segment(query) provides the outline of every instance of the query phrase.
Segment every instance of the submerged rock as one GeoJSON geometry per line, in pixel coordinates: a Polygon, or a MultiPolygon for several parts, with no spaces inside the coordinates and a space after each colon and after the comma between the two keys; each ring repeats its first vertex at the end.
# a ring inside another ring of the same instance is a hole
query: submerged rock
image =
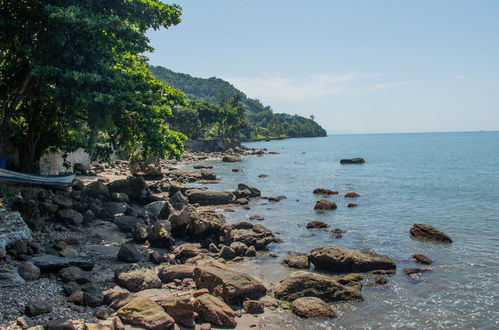
{"type": "Polygon", "coordinates": [[[299,298],[293,301],[290,308],[293,313],[301,317],[306,318],[320,317],[331,318],[337,317],[331,306],[319,298],[313,297],[302,297],[304,298],[299,298]]]}
{"type": "Polygon", "coordinates": [[[384,255],[339,247],[329,246],[317,248],[312,250],[309,256],[310,261],[317,269],[321,269],[338,272],[365,272],[373,270],[386,269],[395,269],[396,266],[392,259],[384,255]]]}
{"type": "Polygon", "coordinates": [[[336,195],[340,192],[336,191],[333,191],[329,189],[323,188],[316,188],[313,192],[313,194],[328,195],[336,195]]]}
{"type": "Polygon", "coordinates": [[[432,271],[432,269],[430,268],[404,268],[403,270],[406,275],[410,275],[420,273],[432,271]]]}
{"type": "Polygon", "coordinates": [[[429,225],[425,224],[414,224],[410,231],[410,235],[415,238],[427,240],[451,243],[452,239],[448,235],[441,231],[429,225]]]}

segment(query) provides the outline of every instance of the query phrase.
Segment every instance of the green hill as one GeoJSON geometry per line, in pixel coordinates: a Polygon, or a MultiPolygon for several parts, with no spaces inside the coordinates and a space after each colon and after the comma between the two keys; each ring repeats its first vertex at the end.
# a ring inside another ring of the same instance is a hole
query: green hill
{"type": "Polygon", "coordinates": [[[279,137],[312,137],[327,136],[326,132],[321,126],[311,119],[296,115],[292,115],[281,113],[273,113],[272,109],[268,106],[264,106],[259,100],[248,98],[245,94],[223,79],[213,77],[207,79],[194,77],[190,75],[181,73],[177,73],[160,66],[154,66],[150,69],[156,77],[166,83],[186,93],[189,99],[194,100],[202,100],[214,104],[227,100],[236,95],[240,95],[241,101],[245,109],[245,116],[249,123],[249,127],[241,131],[241,138],[249,139],[279,137]]]}

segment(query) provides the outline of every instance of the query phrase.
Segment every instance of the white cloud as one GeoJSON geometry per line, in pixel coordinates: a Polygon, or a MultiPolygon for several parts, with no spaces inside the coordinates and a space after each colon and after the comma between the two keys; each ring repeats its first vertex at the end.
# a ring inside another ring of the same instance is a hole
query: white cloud
{"type": "Polygon", "coordinates": [[[318,74],[312,75],[305,78],[295,78],[275,76],[251,77],[225,77],[223,78],[231,83],[250,97],[258,98],[267,102],[278,101],[290,102],[295,101],[303,101],[315,99],[345,91],[349,83],[361,78],[352,74],[337,75],[331,74],[318,74]]]}
{"type": "Polygon", "coordinates": [[[464,80],[465,78],[465,76],[461,74],[457,74],[455,75],[451,75],[450,77],[454,79],[460,80],[464,80]]]}

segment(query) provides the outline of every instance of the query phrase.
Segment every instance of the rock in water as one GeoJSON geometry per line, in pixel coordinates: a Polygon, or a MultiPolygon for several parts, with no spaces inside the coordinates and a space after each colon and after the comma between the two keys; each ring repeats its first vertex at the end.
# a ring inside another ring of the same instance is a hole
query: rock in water
{"type": "Polygon", "coordinates": [[[283,259],[281,263],[291,268],[306,269],[310,268],[310,263],[307,255],[298,255],[296,256],[290,256],[283,259]]]}
{"type": "Polygon", "coordinates": [[[311,229],[328,228],[329,226],[329,225],[321,221],[310,221],[312,222],[307,223],[306,227],[307,229],[311,229]]]}
{"type": "Polygon", "coordinates": [[[314,210],[330,210],[338,208],[336,204],[337,203],[326,200],[322,199],[322,200],[317,201],[314,207],[314,210]]]}
{"type": "Polygon", "coordinates": [[[117,310],[117,316],[126,323],[136,325],[148,329],[154,330],[173,329],[174,321],[171,316],[167,314],[161,306],[147,298],[139,297],[135,297],[129,301],[123,306],[117,310]]]}
{"type": "Polygon", "coordinates": [[[207,180],[216,180],[217,178],[215,173],[210,169],[201,169],[201,175],[202,179],[207,180]]]}
{"type": "Polygon", "coordinates": [[[340,164],[361,164],[365,163],[365,160],[363,158],[357,157],[358,158],[344,159],[340,160],[340,164]]]}
{"type": "Polygon", "coordinates": [[[412,256],[415,261],[422,264],[432,264],[433,260],[426,256],[422,254],[415,254],[412,256]]]}
{"type": "Polygon", "coordinates": [[[381,269],[395,269],[396,266],[392,259],[384,255],[339,247],[328,246],[317,248],[312,250],[309,256],[310,262],[314,264],[316,268],[338,272],[364,272],[381,269]]]}
{"type": "Polygon", "coordinates": [[[328,195],[336,195],[340,192],[336,191],[333,191],[329,189],[323,188],[316,188],[313,192],[313,194],[328,195]]]}
{"type": "Polygon", "coordinates": [[[443,232],[429,225],[425,224],[414,224],[410,231],[410,235],[415,238],[426,240],[436,241],[449,243],[453,242],[451,238],[443,232]]]}
{"type": "Polygon", "coordinates": [[[213,267],[197,267],[194,271],[194,279],[198,288],[205,288],[209,290],[209,292],[224,299],[225,303],[239,303],[246,298],[253,299],[257,299],[265,295],[266,289],[263,284],[246,274],[226,269],[221,269],[213,267]]]}
{"type": "Polygon", "coordinates": [[[303,271],[298,271],[293,273],[280,282],[274,287],[273,291],[276,298],[288,301],[293,301],[299,298],[308,297],[315,297],[320,298],[327,302],[344,301],[356,301],[363,300],[360,289],[360,284],[349,286],[340,284],[336,278],[329,276],[303,271]]]}
{"type": "Polygon", "coordinates": [[[241,160],[241,158],[237,156],[227,155],[228,156],[224,156],[222,160],[224,162],[240,162],[241,160]]]}
{"type": "Polygon", "coordinates": [[[403,270],[406,275],[410,275],[420,273],[432,271],[432,269],[430,268],[404,268],[403,270]]]}
{"type": "Polygon", "coordinates": [[[228,204],[232,203],[235,199],[235,195],[231,192],[223,192],[207,191],[196,189],[190,189],[185,192],[185,194],[191,204],[198,203],[201,205],[215,205],[228,204]]]}
{"type": "Polygon", "coordinates": [[[356,198],[360,197],[360,195],[354,192],[348,192],[343,196],[346,198],[356,198]]]}
{"type": "Polygon", "coordinates": [[[313,297],[302,297],[304,298],[299,298],[293,301],[291,305],[291,311],[295,314],[301,317],[306,318],[321,317],[332,318],[337,317],[331,306],[319,298],[313,297]]]}

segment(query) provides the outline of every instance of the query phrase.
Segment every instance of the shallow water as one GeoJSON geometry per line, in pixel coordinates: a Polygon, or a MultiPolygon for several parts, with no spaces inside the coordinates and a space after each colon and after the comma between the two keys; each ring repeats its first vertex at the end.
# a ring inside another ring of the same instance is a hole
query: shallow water
{"type": "Polygon", "coordinates": [[[245,220],[252,215],[260,215],[266,218],[259,223],[280,234],[285,243],[269,245],[269,250],[278,254],[278,259],[262,255],[254,262],[238,266],[243,270],[272,282],[282,279],[289,272],[278,263],[290,251],[308,252],[315,247],[333,245],[372,251],[388,255],[396,261],[398,271],[384,288],[363,287],[364,302],[335,304],[339,317],[332,320],[304,320],[291,316],[271,316],[260,322],[263,328],[287,327],[304,329],[333,328],[377,328],[432,329],[439,328],[494,329],[499,327],[498,277],[499,271],[499,132],[477,132],[470,133],[381,134],[371,135],[335,135],[325,138],[299,139],[251,143],[245,145],[255,148],[266,148],[281,154],[261,157],[246,157],[242,163],[201,162],[214,166],[214,171],[223,178],[219,184],[208,186],[212,190],[234,190],[239,182],[260,188],[264,196],[287,195],[287,199],[275,204],[262,200],[252,202],[250,211],[238,208],[235,213],[226,213],[229,222],[245,220]],[[428,223],[444,231],[455,241],[451,244],[421,242],[410,238],[408,232],[413,223],[428,223]],[[319,187],[338,190],[341,194],[328,198],[338,203],[338,209],[324,213],[313,212],[313,204],[322,196],[313,196],[312,191],[319,187]],[[433,271],[412,277],[406,276],[401,270],[406,267],[420,267],[410,259],[413,253],[422,253],[434,260],[433,271]],[[348,232],[340,239],[333,239],[327,231],[309,231],[304,225],[310,220],[320,220],[348,232]],[[339,160],[357,156],[365,158],[367,162],[361,165],[340,165],[339,160]],[[362,197],[354,199],[344,199],[343,194],[350,191],[358,192],[362,197]],[[348,202],[359,203],[357,208],[346,208],[348,202]],[[244,172],[232,173],[231,168],[240,168],[244,172]],[[258,174],[268,174],[268,178],[258,178],[258,174]]]}

